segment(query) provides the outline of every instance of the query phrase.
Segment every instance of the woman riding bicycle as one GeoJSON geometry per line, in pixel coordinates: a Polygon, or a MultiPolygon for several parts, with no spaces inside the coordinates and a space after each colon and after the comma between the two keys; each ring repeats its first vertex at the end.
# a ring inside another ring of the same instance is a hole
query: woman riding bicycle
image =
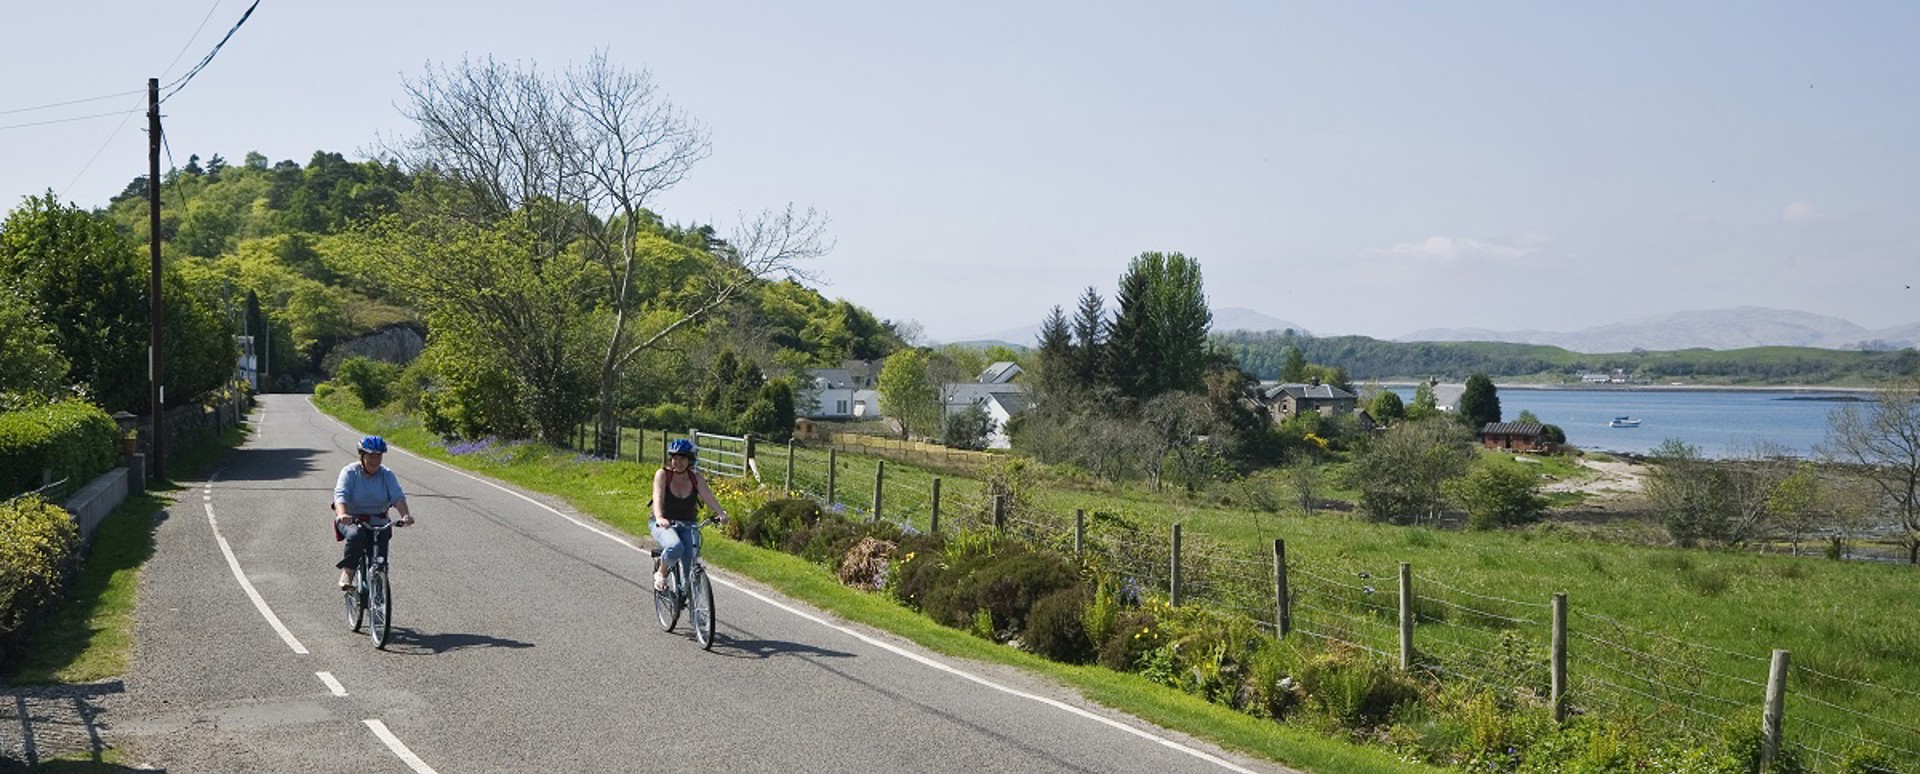
{"type": "Polygon", "coordinates": [[[385,556],[391,531],[377,528],[387,526],[387,510],[396,508],[400,515],[397,524],[403,526],[414,523],[404,493],[393,471],[380,464],[388,446],[381,436],[366,436],[358,446],[358,459],[341,470],[334,490],[333,507],[336,539],[344,542],[343,558],[336,566],[341,570],[339,585],[341,589],[352,588],[352,568],[357,567],[364,552],[375,549],[375,556],[385,556]]]}
{"type": "Polygon", "coordinates": [[[691,574],[693,557],[687,549],[696,522],[699,503],[704,502],[713,511],[715,520],[724,522],[727,516],[704,479],[693,469],[698,450],[690,440],[676,438],[668,446],[668,461],[655,475],[653,485],[651,533],[661,549],[661,558],[655,569],[653,580],[656,591],[665,589],[669,562],[680,562],[684,573],[691,574]]]}

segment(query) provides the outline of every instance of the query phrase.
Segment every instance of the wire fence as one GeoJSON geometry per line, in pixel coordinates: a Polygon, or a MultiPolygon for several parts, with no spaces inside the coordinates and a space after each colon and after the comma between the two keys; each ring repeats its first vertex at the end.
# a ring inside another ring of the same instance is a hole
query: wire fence
{"type": "MultiPolygon", "coordinates": [[[[1053,510],[1033,505],[995,479],[940,475],[902,462],[846,453],[829,445],[757,444],[750,464],[745,439],[700,434],[702,465],[720,473],[757,469],[761,481],[806,496],[854,520],[884,520],[909,531],[991,531],[1079,558],[1092,572],[1110,580],[1123,598],[1173,600],[1236,615],[1277,635],[1303,637],[1426,674],[1446,686],[1494,692],[1546,711],[1657,724],[1701,741],[1741,728],[1759,729],[1771,677],[1771,651],[1759,642],[1748,652],[1697,643],[1570,605],[1565,613],[1564,693],[1554,696],[1554,613],[1552,601],[1514,599],[1408,569],[1404,595],[1399,566],[1355,566],[1319,556],[1286,556],[1283,579],[1277,571],[1283,544],[1270,553],[1165,529],[1142,527],[1122,514],[1053,510]]],[[[1816,772],[1840,771],[1870,759],[1894,774],[1920,774],[1920,693],[1857,677],[1795,665],[1780,684],[1786,713],[1781,744],[1816,772]]]]}

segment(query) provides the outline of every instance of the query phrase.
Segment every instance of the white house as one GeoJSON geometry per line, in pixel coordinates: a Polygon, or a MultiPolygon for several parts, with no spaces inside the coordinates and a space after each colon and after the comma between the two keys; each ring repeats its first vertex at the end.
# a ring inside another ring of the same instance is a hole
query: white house
{"type": "Polygon", "coordinates": [[[800,407],[804,416],[811,419],[873,419],[882,417],[875,381],[879,370],[879,363],[868,361],[847,361],[837,368],[808,369],[808,382],[803,388],[803,395],[796,395],[796,406],[800,407]]]}
{"type": "Polygon", "coordinates": [[[941,386],[943,420],[974,405],[982,406],[991,422],[992,428],[987,437],[987,447],[997,449],[1011,448],[1010,439],[1006,433],[1007,422],[1015,415],[1031,407],[1031,401],[1023,386],[1010,381],[1024,372],[1019,366],[1009,360],[990,364],[972,383],[952,383],[941,386]]]}

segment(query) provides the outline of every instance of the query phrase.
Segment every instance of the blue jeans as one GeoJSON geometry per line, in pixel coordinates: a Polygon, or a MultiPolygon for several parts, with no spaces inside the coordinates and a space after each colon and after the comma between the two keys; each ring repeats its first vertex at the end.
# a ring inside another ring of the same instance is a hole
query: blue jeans
{"type": "Polygon", "coordinates": [[[680,564],[683,579],[689,577],[698,552],[696,526],[690,522],[671,521],[671,527],[661,528],[656,520],[650,523],[650,532],[662,550],[661,557],[662,567],[668,567],[667,563],[676,561],[680,564]]]}

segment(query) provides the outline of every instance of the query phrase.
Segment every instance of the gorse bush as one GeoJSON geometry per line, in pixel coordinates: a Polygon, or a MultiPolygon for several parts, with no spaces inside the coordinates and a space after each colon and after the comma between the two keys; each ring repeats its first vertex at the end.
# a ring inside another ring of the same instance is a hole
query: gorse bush
{"type": "Polygon", "coordinates": [[[944,576],[920,597],[920,609],[935,621],[962,628],[970,625],[978,611],[986,611],[1000,640],[1018,636],[1025,629],[1032,606],[1042,598],[1060,590],[1072,588],[1080,582],[1077,568],[1056,554],[1036,552],[1018,543],[1007,541],[995,545],[993,552],[946,563],[944,576]]]}
{"type": "Polygon", "coordinates": [[[35,495],[28,495],[0,505],[0,662],[5,659],[8,649],[35,614],[56,599],[72,566],[79,543],[77,526],[67,512],[35,495]]]}
{"type": "Polygon", "coordinates": [[[42,471],[50,471],[55,480],[66,479],[75,489],[116,464],[119,427],[102,409],[78,400],[65,400],[0,415],[0,498],[40,487],[42,471]]]}
{"type": "Polygon", "coordinates": [[[1096,654],[1083,619],[1083,613],[1086,603],[1086,594],[1078,589],[1068,589],[1055,592],[1041,599],[1032,606],[1022,644],[1028,651],[1060,663],[1083,664],[1092,662],[1096,654]]]}
{"type": "Polygon", "coordinates": [[[820,522],[823,515],[818,505],[811,500],[799,499],[782,499],[771,501],[742,517],[736,517],[727,527],[729,536],[747,543],[765,548],[785,549],[791,536],[820,522]]]}

